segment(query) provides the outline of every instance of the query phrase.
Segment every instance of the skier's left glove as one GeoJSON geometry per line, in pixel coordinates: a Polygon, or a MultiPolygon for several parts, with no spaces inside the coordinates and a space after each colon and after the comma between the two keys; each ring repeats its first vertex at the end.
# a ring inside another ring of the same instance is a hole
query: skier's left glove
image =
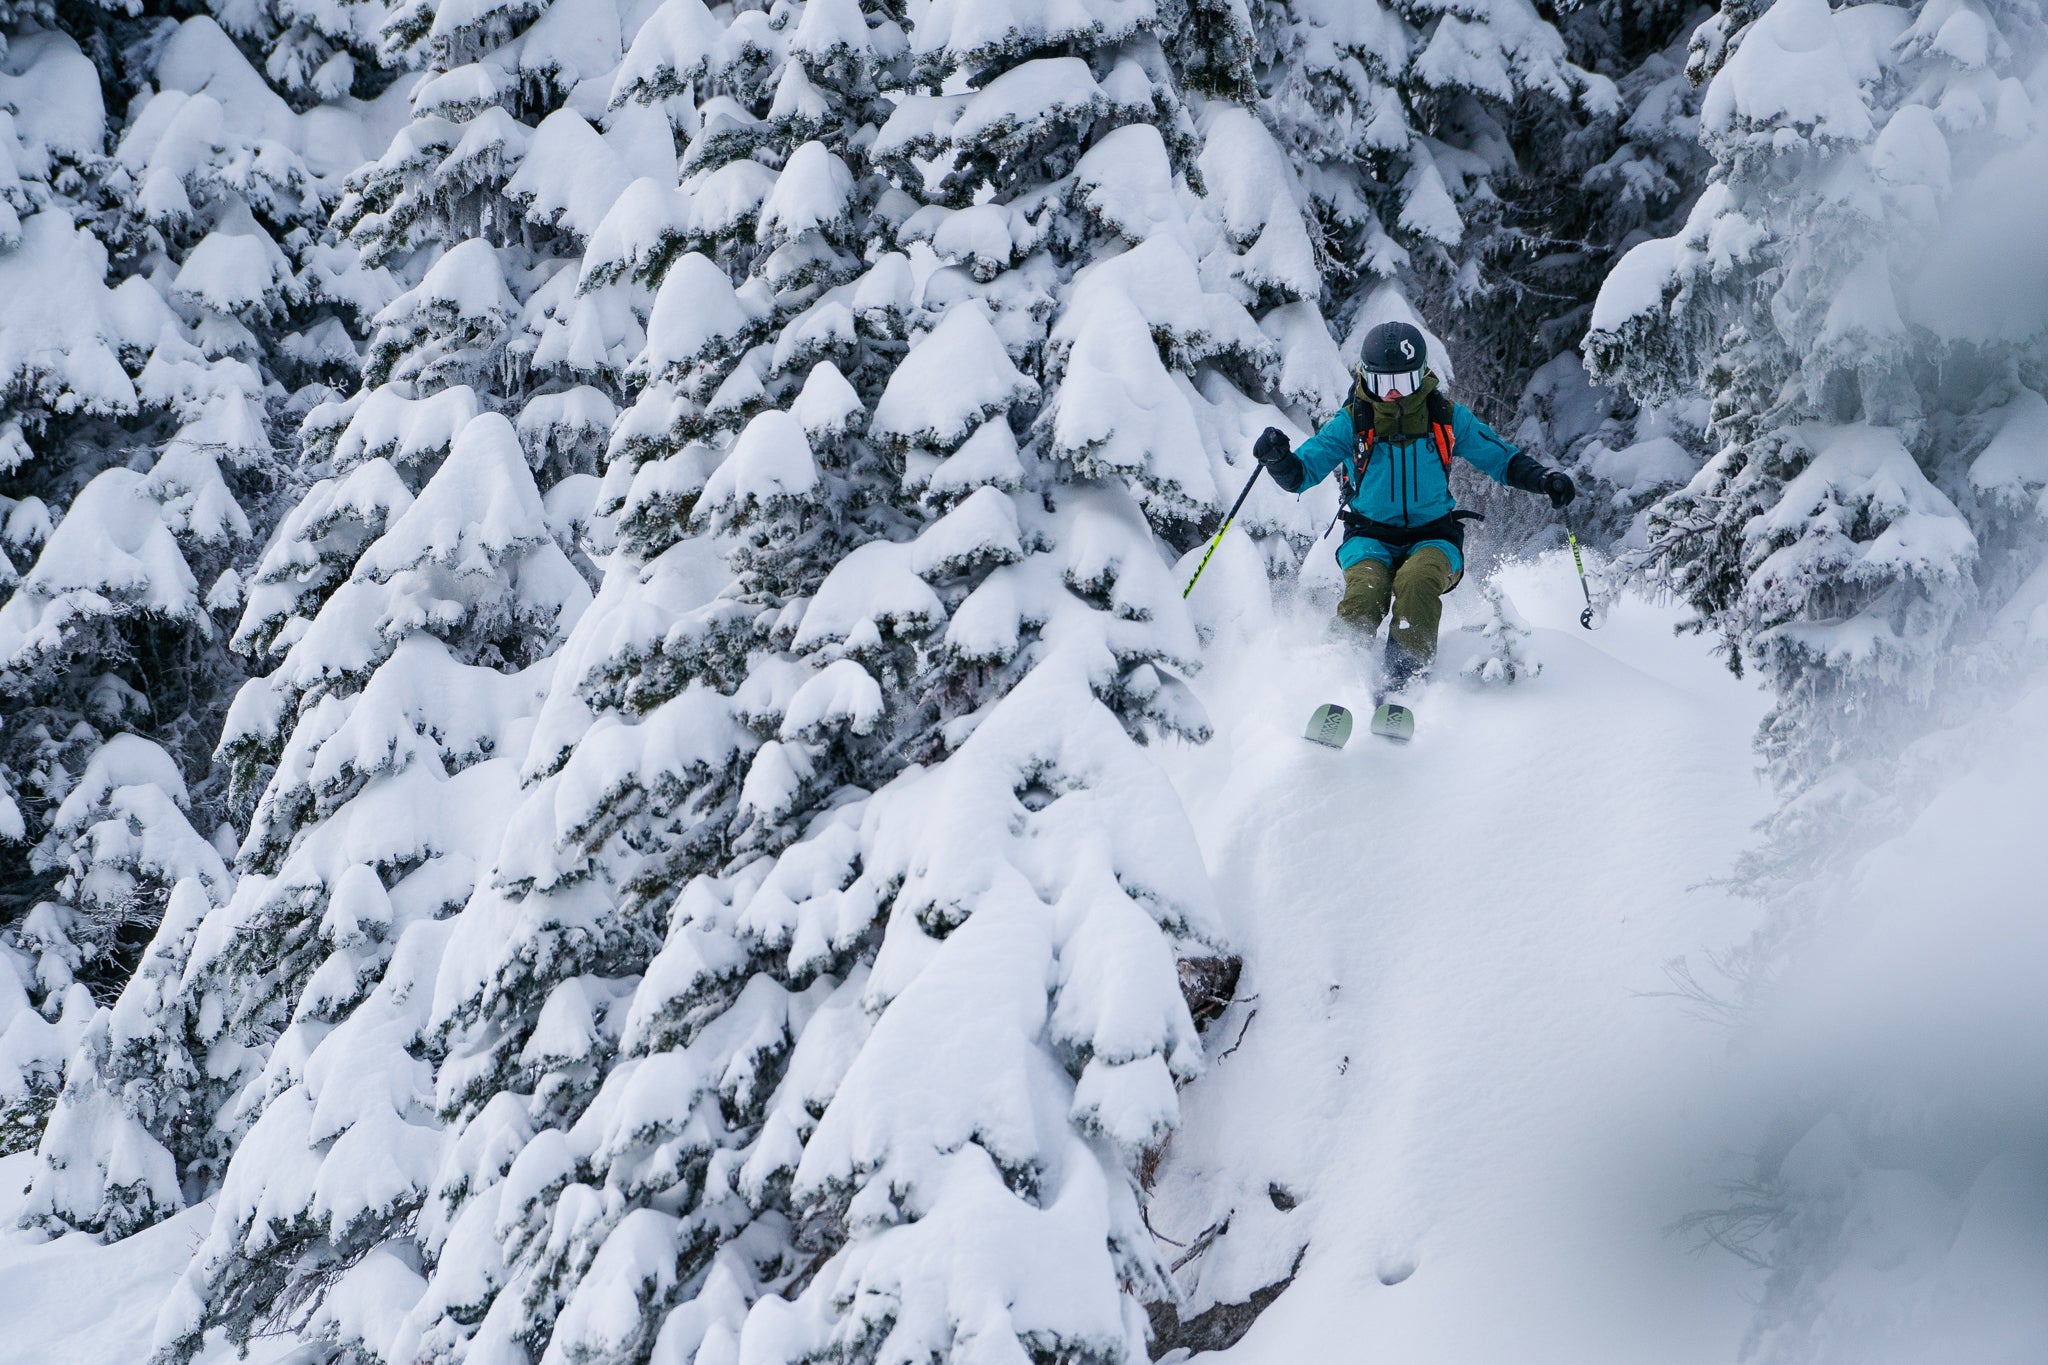
{"type": "Polygon", "coordinates": [[[1540,490],[1549,497],[1554,508],[1561,509],[1573,501],[1576,494],[1575,484],[1569,476],[1560,470],[1551,469],[1545,472],[1540,490]]]}

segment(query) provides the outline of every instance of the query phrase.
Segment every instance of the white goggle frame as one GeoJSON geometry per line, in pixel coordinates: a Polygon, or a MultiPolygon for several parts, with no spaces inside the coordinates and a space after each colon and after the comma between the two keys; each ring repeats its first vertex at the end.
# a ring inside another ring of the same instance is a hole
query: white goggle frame
{"type": "Polygon", "coordinates": [[[1421,385],[1424,371],[1419,369],[1405,372],[1385,373],[1363,370],[1359,371],[1369,394],[1385,402],[1395,397],[1414,394],[1421,385]]]}

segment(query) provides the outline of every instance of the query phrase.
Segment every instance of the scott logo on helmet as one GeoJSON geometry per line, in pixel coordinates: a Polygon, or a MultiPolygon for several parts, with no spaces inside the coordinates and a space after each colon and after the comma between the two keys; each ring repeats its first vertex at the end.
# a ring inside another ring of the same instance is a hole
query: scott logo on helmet
{"type": "Polygon", "coordinates": [[[1412,361],[1415,357],[1415,348],[1411,341],[1404,339],[1400,343],[1400,345],[1404,358],[1412,361]]]}

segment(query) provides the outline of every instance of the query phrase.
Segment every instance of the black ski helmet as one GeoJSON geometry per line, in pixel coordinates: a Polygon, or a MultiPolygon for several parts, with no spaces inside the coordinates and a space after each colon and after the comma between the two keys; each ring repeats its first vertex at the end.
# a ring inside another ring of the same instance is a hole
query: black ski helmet
{"type": "Polygon", "coordinates": [[[1365,337],[1361,350],[1361,367],[1369,373],[1400,374],[1424,370],[1427,364],[1426,342],[1422,333],[1414,326],[1400,322],[1386,322],[1373,327],[1365,337]]]}

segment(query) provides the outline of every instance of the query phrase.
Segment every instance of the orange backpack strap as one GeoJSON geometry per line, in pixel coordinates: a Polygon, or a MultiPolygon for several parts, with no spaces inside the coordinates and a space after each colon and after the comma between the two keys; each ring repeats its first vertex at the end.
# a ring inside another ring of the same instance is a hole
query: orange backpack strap
{"type": "MultiPolygon", "coordinates": [[[[1455,446],[1454,411],[1448,399],[1434,391],[1429,395],[1430,434],[1437,449],[1442,466],[1447,473],[1451,468],[1455,446]]],[[[1355,443],[1355,474],[1347,479],[1340,468],[1340,481],[1346,485],[1347,499],[1361,482],[1375,441],[1375,431],[1369,418],[1361,423],[1360,405],[1354,400],[1345,404],[1354,425],[1355,443]]]]}
{"type": "Polygon", "coordinates": [[[1438,391],[1432,391],[1429,395],[1428,405],[1431,422],[1431,433],[1437,448],[1443,468],[1447,473],[1451,468],[1455,444],[1454,411],[1450,402],[1438,391]]]}

